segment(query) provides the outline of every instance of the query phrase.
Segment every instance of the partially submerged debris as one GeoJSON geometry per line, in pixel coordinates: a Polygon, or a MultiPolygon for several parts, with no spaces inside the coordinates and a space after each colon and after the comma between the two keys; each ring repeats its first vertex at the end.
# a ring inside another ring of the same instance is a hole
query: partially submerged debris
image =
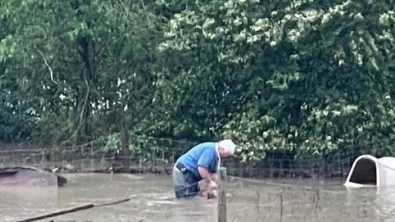
{"type": "Polygon", "coordinates": [[[92,204],[92,203],[79,206],[63,210],[58,211],[56,212],[38,216],[33,217],[17,221],[20,222],[29,222],[36,221],[44,219],[53,217],[70,213],[88,209],[95,207],[100,207],[105,206],[118,204],[130,201],[130,198],[126,198],[128,199],[117,200],[117,201],[100,204],[92,204]]]}
{"type": "Polygon", "coordinates": [[[18,166],[14,167],[4,167],[0,168],[0,186],[43,186],[41,187],[50,186],[63,186],[67,183],[67,179],[64,177],[51,172],[34,167],[28,166],[18,166]]]}

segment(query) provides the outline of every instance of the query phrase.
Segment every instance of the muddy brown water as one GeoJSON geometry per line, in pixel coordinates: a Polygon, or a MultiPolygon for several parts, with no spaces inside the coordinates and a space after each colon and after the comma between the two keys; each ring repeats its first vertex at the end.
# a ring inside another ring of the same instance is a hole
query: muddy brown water
{"type": "MultiPolygon", "coordinates": [[[[94,208],[46,219],[40,221],[106,221],[181,222],[217,221],[217,200],[208,200],[201,198],[185,201],[167,200],[173,197],[171,176],[116,174],[64,174],[69,183],[64,187],[47,189],[43,188],[24,188],[20,187],[0,188],[0,221],[16,221],[90,203],[99,204],[131,197],[131,201],[115,205],[94,208]]],[[[395,189],[385,189],[377,190],[376,188],[348,189],[342,186],[343,181],[339,180],[287,180],[281,179],[256,181],[230,177],[227,185],[228,191],[228,222],[241,221],[245,222],[268,221],[304,221],[308,222],[317,221],[348,221],[395,221],[395,189]]]]}

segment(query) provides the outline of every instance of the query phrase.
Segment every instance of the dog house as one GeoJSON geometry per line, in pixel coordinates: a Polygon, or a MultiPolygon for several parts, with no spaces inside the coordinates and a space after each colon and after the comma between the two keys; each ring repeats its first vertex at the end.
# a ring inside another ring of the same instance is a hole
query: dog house
{"type": "Polygon", "coordinates": [[[344,186],[349,187],[376,187],[395,186],[395,157],[387,157],[377,158],[373,156],[369,155],[362,155],[357,158],[354,162],[346,180],[344,186]]]}

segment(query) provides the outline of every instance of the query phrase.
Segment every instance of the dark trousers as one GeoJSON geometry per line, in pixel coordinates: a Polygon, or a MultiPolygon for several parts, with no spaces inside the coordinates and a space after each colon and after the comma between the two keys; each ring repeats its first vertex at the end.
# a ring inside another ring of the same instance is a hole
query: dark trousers
{"type": "Polygon", "coordinates": [[[177,198],[185,198],[187,199],[195,197],[199,192],[199,180],[189,171],[185,169],[182,164],[176,163],[173,169],[173,182],[174,184],[175,194],[177,198]]]}

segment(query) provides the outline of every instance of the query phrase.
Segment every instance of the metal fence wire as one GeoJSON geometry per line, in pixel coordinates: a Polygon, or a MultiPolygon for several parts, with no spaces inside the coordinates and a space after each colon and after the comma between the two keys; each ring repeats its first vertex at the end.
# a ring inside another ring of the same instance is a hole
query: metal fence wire
{"type": "Polygon", "coordinates": [[[379,196],[373,195],[371,190],[365,193],[348,191],[341,185],[343,181],[326,181],[326,185],[321,184],[316,180],[281,180],[276,182],[272,182],[242,178],[234,177],[229,177],[227,203],[228,213],[227,218],[229,222],[240,221],[260,221],[264,222],[275,221],[301,221],[314,222],[321,221],[325,222],[336,221],[375,221],[374,219],[378,217],[382,219],[392,214],[380,212],[383,207],[378,205],[379,196]]]}
{"type": "MultiPolygon", "coordinates": [[[[8,145],[0,145],[0,166],[29,165],[39,167],[58,167],[67,164],[72,165],[76,171],[104,171],[116,168],[122,168],[124,157],[119,141],[111,142],[110,138],[105,140],[101,139],[81,145],[68,147],[60,146],[42,148],[32,147],[28,148],[8,145]]],[[[285,155],[270,151],[267,151],[266,158],[260,161],[250,162],[242,162],[237,158],[231,158],[223,159],[222,165],[227,168],[228,175],[243,177],[266,178],[322,178],[345,177],[352,164],[356,157],[352,147],[347,147],[326,156],[320,155],[306,155],[302,158],[295,158],[290,154],[285,155]]],[[[169,173],[173,165],[177,158],[193,146],[197,144],[197,142],[175,140],[159,138],[145,137],[131,135],[129,145],[131,166],[131,172],[139,172],[152,171],[164,173],[169,173]]]]}

